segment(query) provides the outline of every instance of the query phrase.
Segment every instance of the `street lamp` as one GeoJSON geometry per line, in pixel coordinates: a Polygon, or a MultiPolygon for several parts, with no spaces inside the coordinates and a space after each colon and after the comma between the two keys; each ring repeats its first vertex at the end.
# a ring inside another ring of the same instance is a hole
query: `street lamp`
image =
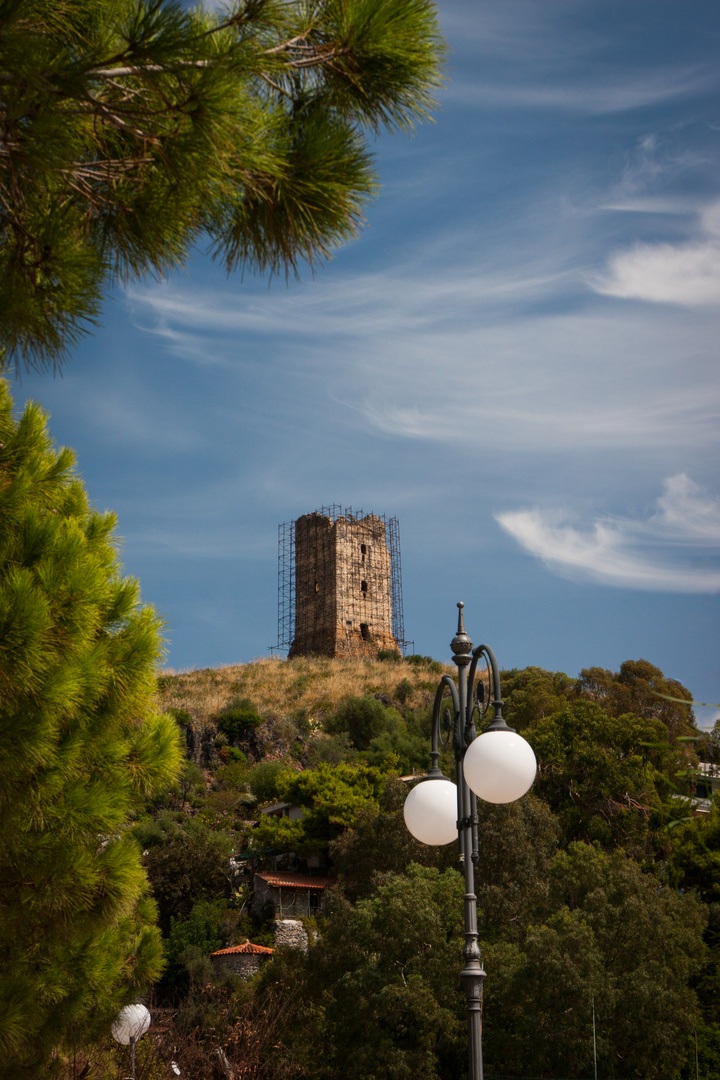
{"type": "Polygon", "coordinates": [[[112,1033],[115,1040],[122,1045],[129,1045],[131,1049],[131,1078],[135,1080],[135,1043],[149,1028],[151,1024],[151,1015],[148,1009],[142,1004],[132,1004],[123,1008],[118,1015],[112,1026],[112,1033]]]}
{"type": "Polygon", "coordinates": [[[457,839],[465,878],[464,917],[464,965],[461,975],[465,986],[469,1042],[469,1080],[483,1080],[482,1047],[482,986],[485,975],[478,943],[477,914],[474,874],[478,856],[477,797],[495,804],[511,803],[526,794],[536,777],[536,760],[531,746],[503,720],[499,672],[493,650],[482,644],[475,649],[464,628],[463,603],[459,603],[458,630],[451,644],[454,662],[458,668],[458,685],[449,674],[442,677],[435,696],[432,725],[431,767],[427,776],[410,791],[404,805],[405,822],[412,835],[427,845],[444,845],[457,839]],[[438,764],[442,748],[451,738],[456,760],[457,786],[443,776],[438,764]],[[478,737],[475,728],[476,714],[481,721],[491,705],[494,713],[491,723],[478,737]],[[484,679],[475,686],[476,669],[482,660],[487,666],[490,692],[486,694],[484,679]],[[442,709],[446,693],[451,697],[452,709],[442,709]]]}

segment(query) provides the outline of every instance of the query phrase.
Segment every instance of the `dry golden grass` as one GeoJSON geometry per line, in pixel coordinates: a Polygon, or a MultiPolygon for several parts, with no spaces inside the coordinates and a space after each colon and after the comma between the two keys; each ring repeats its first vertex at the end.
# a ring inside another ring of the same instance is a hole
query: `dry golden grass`
{"type": "MultiPolygon", "coordinates": [[[[307,719],[318,720],[334,710],[343,698],[381,693],[393,698],[398,684],[405,679],[412,685],[407,698],[415,705],[432,701],[440,674],[423,666],[400,661],[394,662],[357,659],[299,657],[292,660],[263,658],[244,664],[182,672],[162,671],[158,683],[158,705],[163,709],[174,707],[184,709],[199,722],[207,721],[236,698],[249,698],[263,716],[290,717],[302,710],[307,719]]],[[[448,665],[443,671],[453,671],[448,665]]]]}

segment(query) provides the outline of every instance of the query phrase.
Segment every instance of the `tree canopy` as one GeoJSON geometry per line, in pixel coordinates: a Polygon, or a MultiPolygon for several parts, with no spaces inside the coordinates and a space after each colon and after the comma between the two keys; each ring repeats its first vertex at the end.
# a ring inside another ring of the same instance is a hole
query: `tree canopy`
{"type": "Polygon", "coordinates": [[[661,719],[640,717],[632,714],[612,716],[594,702],[580,699],[530,726],[526,731],[540,764],[534,789],[558,815],[567,840],[581,839],[599,842],[606,846],[623,845],[641,855],[645,850],[651,824],[656,826],[664,808],[670,813],[668,800],[678,789],[673,779],[687,764],[687,748],[669,741],[667,729],[661,719]]]}
{"type": "MultiPolygon", "coordinates": [[[[720,970],[717,837],[718,806],[705,816],[692,816],[691,783],[704,748],[681,687],[645,661],[627,661],[617,673],[590,668],[577,679],[536,668],[509,672],[502,680],[510,716],[536,748],[540,770],[532,791],[509,807],[479,802],[476,889],[485,981],[484,1033],[487,1076],[592,1076],[594,999],[599,1076],[694,1078],[696,1031],[700,1080],[716,1080],[720,970]],[[678,710],[667,710],[661,694],[681,699],[678,710]]],[[[359,663],[353,682],[340,678],[339,662],[302,660],[259,662],[202,675],[212,720],[247,695],[263,719],[258,739],[242,738],[243,757],[221,767],[191,799],[194,814],[249,846],[238,865],[297,873],[311,854],[323,853],[329,876],[326,908],[312,913],[318,935],[307,956],[280,948],[238,999],[237,988],[227,989],[222,1033],[213,1006],[185,988],[204,971],[198,945],[218,928],[224,943],[274,943],[268,911],[252,903],[250,871],[238,875],[220,922],[201,908],[173,921],[171,949],[176,960],[178,1007],[207,1028],[200,1040],[207,1055],[221,1042],[232,1067],[260,1080],[329,1080],[341,1072],[367,1080],[423,1076],[431,1080],[450,1080],[462,1074],[466,1053],[466,1028],[459,974],[462,963],[462,883],[456,844],[427,848],[410,837],[401,811],[408,787],[397,774],[405,738],[428,743],[428,716],[437,680],[414,679],[416,662],[359,663]],[[258,821],[257,801],[273,798],[303,807],[303,818],[258,821]],[[298,693],[312,678],[318,680],[299,708],[298,693]]],[[[199,712],[198,679],[183,674],[163,679],[165,700],[199,712]]],[[[217,736],[215,759],[226,760],[226,738],[217,736]]],[[[184,1071],[195,1061],[189,1049],[177,1059],[184,1071]]]]}
{"type": "Polygon", "coordinates": [[[506,951],[497,965],[490,950],[487,963],[495,978],[487,980],[486,1029],[487,1060],[493,1072],[533,1076],[590,1076],[593,1065],[591,999],[595,999],[598,1064],[604,1077],[652,1077],[673,1075],[696,1017],[697,998],[687,984],[706,958],[702,935],[706,919],[705,909],[694,896],[658,888],[656,880],[622,852],[609,855],[585,844],[575,843],[557,854],[550,866],[548,898],[531,925],[526,925],[524,938],[515,956],[506,951]]]}
{"type": "Polygon", "coordinates": [[[333,767],[322,761],[316,769],[294,773],[288,770],[279,780],[277,786],[280,798],[303,808],[303,816],[298,821],[287,818],[264,818],[254,831],[254,845],[260,849],[265,846],[282,851],[292,850],[301,853],[321,850],[345,828],[353,826],[362,810],[369,805],[377,807],[387,780],[388,770],[359,763],[342,763],[333,767]]]}
{"type": "Polygon", "coordinates": [[[44,1068],[51,1051],[86,1041],[162,970],[162,948],[137,844],[126,831],[129,813],[149,795],[172,784],[181,759],[175,722],[154,712],[155,667],[161,651],[160,621],[152,609],[140,605],[137,583],[121,576],[113,537],[114,515],[94,513],[74,472],[72,453],[53,449],[41,411],[31,404],[16,422],[5,383],[0,379],[0,968],[0,1060],[7,1076],[44,1068]]]}
{"type": "MultiPolygon", "coordinates": [[[[688,984],[705,960],[705,910],[695,897],[662,888],[629,857],[577,843],[555,854],[547,865],[547,890],[538,892],[533,918],[522,917],[512,936],[487,935],[482,911],[479,926],[485,968],[484,1039],[487,1073],[497,1076],[521,1077],[593,1075],[592,1004],[595,998],[598,1059],[604,1077],[651,1077],[674,1076],[696,1019],[697,997],[688,984]]],[[[273,1040],[272,1076],[291,1075],[293,1066],[305,1080],[332,1080],[339,1075],[366,1080],[405,1080],[415,1075],[442,1080],[462,1075],[467,1046],[459,975],[462,953],[462,877],[456,870],[410,864],[404,873],[380,874],[372,893],[352,904],[339,894],[331,902],[322,933],[306,961],[285,961],[265,973],[267,984],[279,980],[297,991],[302,1002],[281,1040],[273,1040]]]]}
{"type": "Polygon", "coordinates": [[[224,897],[229,890],[230,878],[229,862],[232,849],[232,840],[227,832],[212,829],[199,818],[184,819],[181,825],[172,815],[165,813],[152,823],[139,823],[132,832],[144,849],[143,861],[158,908],[160,925],[166,932],[172,918],[187,917],[196,903],[224,897]]]}
{"type": "Polygon", "coordinates": [[[596,667],[582,670],[576,684],[577,693],[597,703],[610,715],[616,717],[629,713],[644,719],[658,719],[662,721],[672,736],[692,736],[695,732],[695,721],[690,692],[676,680],[668,678],[656,667],[644,659],[636,661],[624,661],[618,673],[596,667]],[[686,705],[677,699],[687,701],[686,705]]]}
{"type": "Polygon", "coordinates": [[[230,272],[239,267],[288,272],[323,259],[358,231],[365,204],[378,188],[366,137],[382,129],[409,129],[432,110],[444,49],[432,0],[327,0],[314,5],[297,0],[234,0],[221,15],[198,9],[186,12],[176,0],[1,0],[0,5],[0,312],[0,344],[10,362],[41,368],[61,364],[68,348],[97,317],[104,292],[113,282],[178,267],[200,239],[230,272]]]}
{"type": "Polygon", "coordinates": [[[304,971],[293,965],[285,977],[289,981],[301,978],[303,1003],[279,1050],[276,1075],[285,1075],[289,1064],[301,1061],[301,1075],[313,1080],[331,1080],[341,1074],[351,1080],[406,1080],[412,1077],[461,1076],[465,1057],[463,1004],[458,961],[462,953],[462,912],[463,878],[456,869],[440,871],[412,864],[406,874],[383,874],[374,894],[353,905],[336,895],[334,906],[304,971]]]}

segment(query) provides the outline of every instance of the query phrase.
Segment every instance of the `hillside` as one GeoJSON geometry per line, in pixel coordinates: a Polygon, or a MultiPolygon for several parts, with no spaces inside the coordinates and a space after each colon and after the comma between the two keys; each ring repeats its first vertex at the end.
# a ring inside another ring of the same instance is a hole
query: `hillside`
{"type": "Polygon", "coordinates": [[[187,711],[199,723],[206,723],[237,698],[250,698],[262,715],[292,722],[299,718],[319,723],[346,697],[381,694],[388,699],[402,702],[409,697],[414,703],[428,705],[432,703],[438,679],[443,672],[453,672],[455,667],[422,657],[394,660],[338,659],[302,657],[289,660],[262,658],[249,663],[185,672],[164,671],[158,679],[158,703],[162,709],[177,708],[187,711]],[[410,683],[398,691],[402,682],[410,683]]]}
{"type": "Polygon", "coordinates": [[[212,773],[242,752],[251,765],[270,756],[307,767],[322,760],[336,761],[353,755],[351,746],[337,740],[343,733],[333,721],[344,702],[361,700],[375,703],[364,707],[374,712],[375,735],[388,726],[399,736],[404,725],[414,737],[412,748],[406,739],[384,749],[399,751],[398,767],[403,771],[424,770],[428,759],[431,708],[440,674],[451,669],[428,657],[416,656],[402,660],[397,653],[390,660],[303,658],[290,660],[260,659],[250,663],[181,673],[164,672],[158,679],[158,708],[171,711],[185,732],[189,758],[212,773]]]}
{"type": "MultiPolygon", "coordinates": [[[[188,759],[177,787],[139,809],[134,827],[163,931],[168,967],[154,994],[168,1025],[144,1043],[148,1077],[159,1070],[170,1045],[184,1073],[214,1078],[220,1048],[230,1075],[248,1080],[404,1080],[411,1075],[447,1080],[463,1075],[465,1023],[461,988],[463,885],[454,844],[428,848],[410,837],[401,812],[408,785],[397,777],[427,771],[431,712],[439,678],[455,669],[423,656],[372,660],[266,659],[214,669],[160,674],[156,705],[175,717],[183,734],[188,759]],[[211,954],[244,946],[248,940],[267,959],[249,983],[213,964],[211,954]],[[307,954],[281,945],[289,912],[316,936],[307,954]]],[[[502,673],[506,717],[531,742],[539,762],[532,791],[511,806],[478,805],[480,846],[476,880],[482,953],[487,970],[485,1044],[487,1070],[506,1077],[583,1077],[592,1072],[591,1006],[595,1006],[599,1062],[606,1077],[690,1080],[694,1072],[694,1032],[698,1034],[700,1080],[718,1080],[720,928],[720,811],[693,816],[693,767],[713,746],[699,740],[691,709],[687,690],[644,660],[624,662],[618,673],[591,667],[575,677],[534,667],[502,673]]],[[[442,768],[452,776],[455,764],[446,752],[442,768]]]]}

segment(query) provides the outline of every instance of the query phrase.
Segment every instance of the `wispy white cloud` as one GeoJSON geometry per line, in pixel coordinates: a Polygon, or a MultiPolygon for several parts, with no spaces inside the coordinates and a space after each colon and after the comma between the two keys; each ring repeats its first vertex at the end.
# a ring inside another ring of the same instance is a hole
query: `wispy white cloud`
{"type": "Polygon", "coordinates": [[[599,209],[605,211],[665,215],[696,215],[697,211],[696,199],[689,196],[635,195],[623,195],[615,191],[608,200],[600,205],[599,209]]]}
{"type": "Polygon", "coordinates": [[[465,62],[450,67],[450,81],[440,99],[475,109],[486,107],[560,112],[568,114],[620,114],[712,92],[719,80],[715,65],[698,63],[696,58],[664,60],[659,56],[623,57],[613,33],[605,33],[596,21],[586,22],[583,5],[547,0],[506,0],[501,4],[490,2],[465,3],[446,0],[440,13],[443,24],[465,62]]]}
{"type": "Polygon", "coordinates": [[[681,473],[666,479],[664,483],[665,491],[658,501],[659,512],[650,520],[649,530],[663,535],[677,543],[720,545],[720,500],[711,498],[685,474],[681,473]]]}
{"type": "Polygon", "coordinates": [[[543,561],[548,568],[564,577],[579,580],[589,580],[612,586],[645,590],[687,593],[715,593],[720,591],[720,570],[717,565],[720,548],[720,501],[703,491],[683,473],[666,479],[664,493],[658,500],[658,510],[646,521],[608,516],[583,529],[568,523],[566,514],[538,509],[499,512],[494,515],[497,522],[531,554],[543,561]],[[696,549],[696,558],[688,560],[689,548],[696,549]]]}
{"type": "Polygon", "coordinates": [[[652,244],[643,243],[611,256],[604,274],[588,278],[590,284],[598,293],[626,299],[637,299],[657,303],[668,303],[691,307],[714,306],[720,305],[720,201],[706,209],[700,216],[701,239],[681,244],[662,243],[652,244]]]}
{"type": "Polygon", "coordinates": [[[716,74],[694,67],[666,67],[639,74],[631,71],[593,76],[592,72],[567,73],[562,82],[554,82],[550,76],[545,82],[536,81],[531,86],[525,81],[514,83],[502,80],[465,82],[462,86],[450,84],[447,92],[455,99],[469,92],[471,86],[475,105],[536,110],[548,110],[595,115],[614,114],[666,103],[671,100],[709,92],[717,83],[716,74]]]}
{"type": "Polygon", "coordinates": [[[659,213],[698,214],[697,192],[693,195],[684,182],[699,170],[705,170],[715,157],[709,146],[704,133],[695,129],[695,124],[688,127],[647,131],[637,138],[634,145],[628,149],[621,173],[613,184],[607,199],[607,208],[659,213]]]}
{"type": "Polygon", "coordinates": [[[677,245],[666,244],[638,244],[631,250],[615,255],[609,260],[607,274],[591,282],[598,293],[625,299],[637,299],[657,303],[672,303],[691,307],[720,304],[720,244],[708,243],[677,245]]]}
{"type": "MultiPolygon", "coordinates": [[[[346,276],[336,274],[330,279],[268,290],[261,297],[244,294],[235,282],[220,290],[204,290],[166,282],[159,285],[129,287],[126,295],[135,309],[149,311],[154,321],[144,328],[166,339],[171,348],[193,351],[192,341],[206,340],[207,331],[231,335],[273,332],[315,337],[319,332],[348,335],[376,330],[415,331],[420,327],[440,321],[451,323],[458,313],[498,305],[531,303],[560,291],[561,287],[580,282],[579,275],[547,255],[521,265],[458,266],[440,274],[427,266],[427,253],[415,254],[416,265],[396,264],[389,270],[346,276]]],[[[137,315],[138,326],[145,321],[137,315]]]]}
{"type": "Polygon", "coordinates": [[[573,290],[582,297],[579,275],[551,265],[526,268],[498,267],[495,273],[459,266],[442,272],[396,267],[393,272],[346,276],[241,300],[233,286],[205,293],[176,285],[133,291],[133,303],[175,352],[200,365],[211,361],[232,371],[243,351],[242,380],[258,388],[267,377],[275,381],[271,402],[280,408],[290,374],[302,371],[303,385],[292,383],[293,405],[298,408],[298,393],[311,402],[321,397],[348,411],[357,426],[396,437],[533,452],[622,448],[691,448],[698,454],[717,444],[720,397],[713,346],[718,329],[713,315],[696,316],[690,329],[682,312],[669,312],[649,324],[643,313],[622,307],[614,311],[570,310],[551,315],[533,310],[535,304],[573,290]],[[262,361],[253,362],[253,339],[259,334],[272,335],[273,375],[264,375],[262,361]]]}

